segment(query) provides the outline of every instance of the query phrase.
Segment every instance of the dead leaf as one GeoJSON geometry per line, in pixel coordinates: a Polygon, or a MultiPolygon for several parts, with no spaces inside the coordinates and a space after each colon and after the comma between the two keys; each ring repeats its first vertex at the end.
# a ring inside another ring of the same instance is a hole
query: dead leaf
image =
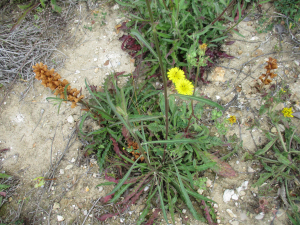
{"type": "Polygon", "coordinates": [[[119,24],[115,26],[116,32],[118,34],[120,30],[121,24],[119,24]]]}
{"type": "Polygon", "coordinates": [[[242,88],[240,87],[236,87],[237,92],[241,92],[242,88]]]}
{"type": "Polygon", "coordinates": [[[108,60],[104,63],[104,67],[105,66],[109,65],[109,60],[108,60]]]}

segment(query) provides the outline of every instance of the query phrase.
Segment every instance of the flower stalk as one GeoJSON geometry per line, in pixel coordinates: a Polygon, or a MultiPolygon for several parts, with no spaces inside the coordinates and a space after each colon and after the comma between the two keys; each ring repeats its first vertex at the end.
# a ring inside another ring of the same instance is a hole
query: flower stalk
{"type": "MultiPolygon", "coordinates": [[[[160,67],[163,81],[164,89],[165,107],[166,129],[166,133],[165,140],[169,139],[168,138],[168,131],[169,127],[168,114],[169,108],[168,104],[167,85],[167,79],[165,71],[162,60],[161,52],[160,51],[159,44],[157,36],[157,32],[155,26],[153,16],[150,5],[150,1],[148,0],[146,0],[147,7],[150,17],[151,24],[152,28],[153,36],[155,43],[156,51],[158,56],[159,62],[160,67]]],[[[166,144],[165,143],[164,149],[163,162],[165,161],[166,148],[166,144]]]]}

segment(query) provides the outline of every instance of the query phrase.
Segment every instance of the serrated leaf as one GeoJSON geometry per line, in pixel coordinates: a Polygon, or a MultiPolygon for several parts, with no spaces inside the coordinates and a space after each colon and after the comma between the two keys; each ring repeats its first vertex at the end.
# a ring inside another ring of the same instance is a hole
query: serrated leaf
{"type": "Polygon", "coordinates": [[[259,155],[263,154],[269,150],[277,140],[279,138],[277,137],[275,138],[267,144],[264,148],[259,150],[256,152],[255,151],[255,155],[259,155]]]}
{"type": "Polygon", "coordinates": [[[224,107],[215,102],[208,99],[203,98],[194,96],[184,95],[179,94],[175,94],[175,96],[177,96],[181,98],[181,99],[188,100],[192,100],[201,102],[209,105],[213,107],[219,108],[220,110],[224,110],[224,107]]]}

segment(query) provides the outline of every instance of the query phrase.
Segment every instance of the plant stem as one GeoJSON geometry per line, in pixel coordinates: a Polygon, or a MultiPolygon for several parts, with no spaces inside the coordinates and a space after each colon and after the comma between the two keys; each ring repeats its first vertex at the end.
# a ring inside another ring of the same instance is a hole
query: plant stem
{"type": "MultiPolygon", "coordinates": [[[[167,80],[165,72],[163,65],[162,58],[159,46],[159,44],[157,36],[157,30],[156,32],[153,16],[151,9],[149,0],[146,0],[147,8],[149,12],[151,23],[152,28],[153,36],[155,43],[156,51],[159,59],[159,63],[161,70],[162,77],[164,86],[164,93],[165,103],[166,129],[166,133],[165,140],[168,140],[168,127],[169,129],[168,113],[169,109],[168,104],[167,85],[167,80]]],[[[164,150],[163,161],[164,163],[166,151],[166,145],[165,143],[164,150]]]]}
{"type": "Polygon", "coordinates": [[[281,142],[285,152],[288,152],[286,148],[286,146],[283,140],[283,138],[278,125],[276,122],[275,126],[277,130],[279,137],[279,138],[281,142]]]}
{"type": "MultiPolygon", "coordinates": [[[[196,88],[199,75],[200,61],[200,55],[199,58],[197,68],[195,83],[193,95],[194,97],[195,93],[196,88]]],[[[192,113],[189,119],[188,120],[188,124],[185,130],[185,132],[186,134],[190,125],[191,119],[194,115],[195,118],[194,112],[193,101],[192,99],[191,102],[192,113]]]]}

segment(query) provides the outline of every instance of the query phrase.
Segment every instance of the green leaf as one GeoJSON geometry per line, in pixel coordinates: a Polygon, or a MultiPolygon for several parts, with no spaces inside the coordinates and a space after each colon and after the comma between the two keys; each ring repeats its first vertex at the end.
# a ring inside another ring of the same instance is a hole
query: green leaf
{"type": "Polygon", "coordinates": [[[223,37],[222,37],[214,39],[211,41],[209,42],[218,42],[222,40],[227,38],[229,36],[225,36],[223,37]]]}
{"type": "Polygon", "coordinates": [[[135,29],[131,29],[130,34],[130,35],[135,36],[147,47],[154,56],[157,60],[158,58],[158,57],[156,53],[149,43],[148,42],[141,34],[138,30],[135,29]]]}
{"type": "Polygon", "coordinates": [[[27,14],[32,10],[37,7],[40,3],[37,3],[31,7],[24,12],[13,27],[11,28],[10,32],[12,32],[20,23],[21,25],[21,23],[27,14]]]}
{"type": "Polygon", "coordinates": [[[194,96],[184,95],[179,94],[175,94],[175,96],[177,96],[184,100],[193,100],[197,101],[210,105],[210,106],[219,108],[220,110],[224,110],[224,107],[215,102],[212,101],[204,98],[194,96]]]}
{"type": "Polygon", "coordinates": [[[0,184],[0,190],[4,190],[10,187],[10,185],[0,184]]]}
{"type": "Polygon", "coordinates": [[[269,150],[277,140],[279,138],[277,137],[275,138],[271,141],[262,149],[258,150],[255,154],[255,155],[259,155],[263,154],[269,150]]]}
{"type": "Polygon", "coordinates": [[[259,175],[261,176],[260,177],[257,182],[253,185],[254,187],[257,186],[258,187],[262,185],[266,180],[272,176],[272,173],[263,173],[259,175]]]}
{"type": "MultiPolygon", "coordinates": [[[[202,35],[203,35],[208,32],[211,27],[211,25],[209,25],[205,27],[203,31],[196,33],[195,34],[196,38],[198,38],[202,35]]],[[[192,38],[192,34],[191,36],[188,37],[192,38]]]]}
{"type": "Polygon", "coordinates": [[[170,185],[168,181],[167,182],[167,195],[168,199],[169,209],[171,216],[173,224],[175,224],[174,209],[174,204],[171,198],[170,189],[170,185]]]}
{"type": "Polygon", "coordinates": [[[163,193],[161,190],[162,185],[163,181],[162,179],[161,183],[158,188],[160,200],[161,206],[161,210],[162,208],[164,218],[167,223],[168,223],[168,221],[165,208],[164,204],[163,193]]]}
{"type": "Polygon", "coordinates": [[[132,4],[127,3],[117,0],[115,0],[119,5],[128,7],[135,8],[136,6],[132,4]]]}
{"type": "Polygon", "coordinates": [[[121,188],[114,196],[110,201],[110,203],[113,203],[120,198],[123,193],[133,184],[131,183],[127,184],[126,184],[121,187],[121,188]]]}
{"type": "Polygon", "coordinates": [[[0,173],[0,178],[7,178],[12,177],[8,175],[3,173],[0,173]]]}
{"type": "Polygon", "coordinates": [[[96,187],[103,186],[114,185],[117,183],[113,182],[103,182],[105,183],[98,184],[96,187]]]}
{"type": "Polygon", "coordinates": [[[174,165],[176,172],[177,177],[180,185],[180,189],[183,195],[184,200],[192,214],[196,220],[200,220],[199,214],[197,212],[193,206],[191,201],[188,195],[188,193],[181,179],[181,175],[180,177],[178,169],[173,159],[172,160],[172,161],[174,165]]]}
{"type": "Polygon", "coordinates": [[[20,9],[24,10],[28,9],[31,5],[33,3],[30,2],[29,4],[25,5],[17,5],[20,9]]]}
{"type": "Polygon", "coordinates": [[[156,32],[158,35],[164,38],[168,38],[168,39],[172,38],[172,35],[165,34],[160,32],[156,32]]]}
{"type": "Polygon", "coordinates": [[[163,144],[167,144],[182,143],[199,143],[199,141],[195,139],[175,139],[171,140],[161,140],[153,141],[143,142],[142,145],[149,144],[156,144],[154,143],[163,144]]]}
{"type": "Polygon", "coordinates": [[[86,135],[85,134],[82,130],[83,126],[83,124],[86,118],[92,114],[89,112],[88,112],[83,115],[79,125],[79,131],[82,135],[86,135]]]}
{"type": "Polygon", "coordinates": [[[114,194],[116,191],[120,189],[120,188],[128,178],[131,172],[137,163],[141,156],[134,162],[134,163],[130,168],[123,178],[120,181],[119,179],[119,183],[116,186],[108,195],[114,194]]]}
{"type": "Polygon", "coordinates": [[[244,36],[238,32],[234,29],[232,29],[233,32],[238,35],[244,38],[246,37],[244,36]]]}

